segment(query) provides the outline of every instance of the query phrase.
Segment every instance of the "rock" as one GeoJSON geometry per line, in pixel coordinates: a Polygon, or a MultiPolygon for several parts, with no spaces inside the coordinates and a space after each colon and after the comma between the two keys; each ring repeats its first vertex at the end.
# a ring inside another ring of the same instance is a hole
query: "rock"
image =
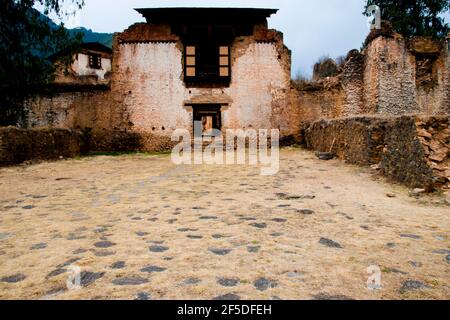
{"type": "Polygon", "coordinates": [[[188,285],[196,285],[202,282],[200,279],[196,278],[190,278],[186,279],[183,283],[183,284],[188,285]]]}
{"type": "Polygon", "coordinates": [[[199,230],[197,229],[185,228],[181,228],[177,230],[180,232],[195,232],[199,230]]]}
{"type": "Polygon", "coordinates": [[[388,273],[394,273],[398,274],[407,275],[407,273],[403,271],[399,270],[395,268],[385,268],[383,271],[383,272],[388,273]]]}
{"type": "Polygon", "coordinates": [[[239,295],[228,293],[230,294],[227,294],[213,298],[213,300],[218,301],[236,301],[241,299],[239,295]]]}
{"type": "Polygon", "coordinates": [[[283,233],[277,232],[270,234],[270,236],[275,237],[279,237],[283,235],[283,233]]]}
{"type": "Polygon", "coordinates": [[[247,249],[248,252],[251,253],[255,253],[259,252],[259,251],[261,247],[259,246],[248,246],[247,249]]]}
{"type": "Polygon", "coordinates": [[[15,283],[23,281],[26,277],[25,275],[21,274],[17,274],[15,275],[9,276],[1,278],[0,281],[0,282],[11,283],[15,283]]]}
{"type": "Polygon", "coordinates": [[[106,257],[111,256],[117,254],[113,251],[94,251],[94,255],[98,257],[106,257]]]}
{"type": "Polygon", "coordinates": [[[256,221],[257,219],[253,217],[243,217],[241,218],[240,219],[240,220],[245,221],[256,221]]]}
{"type": "Polygon", "coordinates": [[[217,281],[221,286],[226,287],[234,287],[238,285],[240,281],[239,279],[235,278],[221,278],[217,281]]]}
{"type": "Polygon", "coordinates": [[[440,249],[438,250],[434,250],[433,253],[436,254],[446,255],[450,255],[450,250],[444,249],[440,249]]]}
{"type": "Polygon", "coordinates": [[[422,267],[422,263],[413,261],[409,261],[409,263],[412,267],[417,268],[418,268],[422,267]]]}
{"type": "Polygon", "coordinates": [[[198,219],[203,220],[216,220],[219,218],[215,216],[202,216],[198,219]]]}
{"type": "Polygon", "coordinates": [[[332,240],[325,238],[321,238],[319,241],[319,243],[323,245],[331,248],[335,248],[342,249],[343,247],[338,243],[332,240]]]}
{"type": "Polygon", "coordinates": [[[97,228],[93,231],[96,233],[103,233],[107,231],[108,231],[108,229],[104,227],[100,227],[98,228],[97,228]]]}
{"type": "Polygon", "coordinates": [[[441,151],[442,152],[432,154],[429,158],[431,160],[437,162],[443,162],[447,157],[447,152],[441,151]]]}
{"type": "Polygon", "coordinates": [[[166,251],[170,249],[168,247],[157,245],[153,245],[155,246],[150,246],[149,249],[151,252],[157,253],[161,253],[166,251]]]}
{"type": "Polygon", "coordinates": [[[148,266],[140,270],[141,272],[152,273],[159,272],[157,273],[162,272],[163,272],[167,269],[165,268],[164,268],[156,266],[148,266]]]}
{"type": "Polygon", "coordinates": [[[102,242],[98,242],[94,244],[95,247],[100,248],[108,248],[116,245],[115,243],[108,241],[100,241],[102,242]]]}
{"type": "Polygon", "coordinates": [[[315,300],[319,300],[336,301],[345,301],[354,300],[344,295],[332,295],[325,293],[320,293],[318,294],[313,296],[314,301],[315,300]]]}
{"type": "Polygon", "coordinates": [[[411,234],[401,234],[400,237],[404,238],[408,238],[418,240],[422,239],[422,237],[417,235],[411,234]]]}
{"type": "Polygon", "coordinates": [[[298,213],[305,215],[311,215],[315,213],[313,210],[307,209],[300,209],[302,210],[297,210],[298,213]]]}
{"type": "Polygon", "coordinates": [[[409,196],[412,197],[419,197],[427,192],[426,191],[425,189],[417,188],[415,189],[411,191],[410,190],[409,196]]]}
{"type": "Polygon", "coordinates": [[[317,151],[316,156],[318,159],[326,161],[331,160],[334,158],[334,154],[329,152],[318,152],[317,151]]]}
{"type": "Polygon", "coordinates": [[[423,137],[428,139],[432,139],[433,138],[432,134],[425,130],[426,129],[421,128],[417,130],[418,135],[419,137],[423,137]]]}
{"type": "Polygon", "coordinates": [[[203,236],[195,235],[188,235],[187,238],[195,240],[203,239],[203,236]]]}
{"type": "Polygon", "coordinates": [[[254,287],[259,291],[265,291],[269,289],[270,288],[274,288],[278,286],[278,283],[264,278],[258,278],[254,283],[254,287]]]}
{"type": "Polygon", "coordinates": [[[63,263],[58,265],[58,266],[55,267],[57,268],[63,268],[69,266],[78,261],[82,259],[79,258],[74,258],[70,259],[63,263]]]}
{"type": "Polygon", "coordinates": [[[297,272],[288,272],[286,275],[290,278],[295,278],[302,277],[303,275],[297,272]]]}
{"type": "Polygon", "coordinates": [[[139,292],[141,293],[138,293],[135,299],[137,301],[146,301],[151,300],[151,296],[147,293],[143,292],[139,292]]]}
{"type": "Polygon", "coordinates": [[[136,232],[136,235],[139,237],[143,237],[149,235],[149,233],[145,232],[136,232]]]}
{"type": "Polygon", "coordinates": [[[372,165],[371,168],[372,170],[376,170],[377,171],[381,170],[380,164],[374,164],[376,165],[372,165]]]}
{"type": "Polygon", "coordinates": [[[447,255],[446,257],[446,261],[449,265],[450,263],[450,255],[447,255]]]}
{"type": "Polygon", "coordinates": [[[214,254],[221,256],[224,256],[229,254],[232,250],[230,249],[224,249],[212,248],[207,249],[214,254]]]}
{"type": "Polygon", "coordinates": [[[271,220],[278,223],[283,223],[287,221],[287,219],[279,218],[275,218],[271,220]]]}
{"type": "Polygon", "coordinates": [[[260,229],[264,229],[267,228],[267,224],[263,223],[254,223],[250,224],[250,226],[260,229]]]}
{"type": "Polygon", "coordinates": [[[412,280],[408,280],[404,282],[403,282],[402,286],[399,291],[401,292],[399,293],[404,293],[409,291],[418,290],[423,290],[428,288],[430,287],[420,281],[412,280]]]}
{"type": "Polygon", "coordinates": [[[450,195],[447,195],[445,201],[448,207],[449,205],[450,207],[450,195]]]}
{"type": "Polygon", "coordinates": [[[56,269],[54,270],[48,274],[47,273],[47,278],[52,278],[60,275],[61,274],[65,273],[68,271],[65,269],[56,269]]]}
{"type": "Polygon", "coordinates": [[[289,195],[285,193],[277,193],[276,196],[281,200],[294,200],[307,199],[311,200],[316,198],[316,196],[314,195],[289,195]]]}
{"type": "Polygon", "coordinates": [[[86,239],[86,236],[76,235],[78,234],[71,233],[67,238],[67,240],[72,241],[86,239]]]}
{"type": "Polygon", "coordinates": [[[0,233],[0,241],[5,240],[11,237],[12,234],[8,233],[0,233]]]}
{"type": "Polygon", "coordinates": [[[36,244],[31,247],[30,250],[39,250],[47,248],[47,244],[45,243],[38,243],[40,244],[36,244]]]}
{"type": "Polygon", "coordinates": [[[114,263],[113,263],[110,268],[113,269],[121,269],[125,268],[125,264],[126,265],[124,261],[119,261],[114,263]]]}
{"type": "Polygon", "coordinates": [[[112,282],[114,285],[125,286],[132,286],[141,285],[149,282],[149,280],[138,276],[133,276],[131,277],[126,277],[113,280],[112,282]]]}
{"type": "Polygon", "coordinates": [[[33,209],[34,208],[36,207],[32,205],[28,205],[23,207],[22,208],[22,209],[29,210],[33,209]]]}
{"type": "Polygon", "coordinates": [[[385,195],[389,198],[395,198],[396,196],[396,195],[392,193],[388,193],[385,195]]]}
{"type": "Polygon", "coordinates": [[[84,271],[80,273],[81,286],[86,287],[88,286],[97,280],[103,277],[105,273],[104,272],[98,273],[88,272],[84,271]]]}

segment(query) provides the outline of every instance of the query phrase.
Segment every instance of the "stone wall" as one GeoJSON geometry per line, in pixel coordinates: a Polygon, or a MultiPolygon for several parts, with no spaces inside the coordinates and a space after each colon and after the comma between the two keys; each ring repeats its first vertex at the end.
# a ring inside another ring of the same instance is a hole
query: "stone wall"
{"type": "Polygon", "coordinates": [[[0,129],[0,166],[5,166],[17,164],[31,160],[48,160],[74,157],[87,151],[87,147],[84,134],[79,131],[63,129],[33,129],[27,130],[14,127],[5,127],[0,129]]]}
{"type": "Polygon", "coordinates": [[[110,91],[108,87],[90,86],[77,86],[67,91],[68,87],[61,86],[56,88],[52,94],[44,94],[38,95],[26,101],[25,106],[27,113],[27,128],[49,128],[72,129],[86,129],[107,130],[113,130],[112,119],[115,113],[114,106],[112,106],[110,98],[110,91]]]}
{"type": "Polygon", "coordinates": [[[296,101],[301,111],[301,121],[307,121],[359,115],[379,115],[394,116],[408,114],[419,114],[427,116],[450,114],[450,56],[447,43],[443,41],[436,41],[426,38],[420,38],[406,39],[394,32],[387,24],[381,31],[374,31],[369,34],[364,49],[360,52],[356,50],[349,51],[341,73],[337,76],[324,79],[310,83],[302,83],[296,86],[297,92],[292,93],[292,100],[296,101]]]}
{"type": "Polygon", "coordinates": [[[449,118],[445,116],[439,117],[425,117],[409,116],[395,117],[368,116],[364,117],[352,117],[336,119],[322,120],[305,124],[303,128],[305,143],[308,149],[324,152],[331,152],[341,159],[353,164],[364,165],[379,165],[382,172],[386,177],[411,187],[419,187],[430,191],[436,188],[450,188],[450,141],[449,118]]]}

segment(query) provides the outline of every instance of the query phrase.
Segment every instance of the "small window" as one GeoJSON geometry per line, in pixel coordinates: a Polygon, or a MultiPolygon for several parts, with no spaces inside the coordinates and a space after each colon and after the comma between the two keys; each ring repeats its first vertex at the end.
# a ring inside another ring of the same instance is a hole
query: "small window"
{"type": "Polygon", "coordinates": [[[219,49],[219,56],[220,54],[219,61],[219,68],[220,66],[219,73],[220,77],[229,77],[230,75],[230,66],[229,47],[227,46],[220,46],[219,49]]]}
{"type": "Polygon", "coordinates": [[[196,47],[194,46],[186,46],[186,76],[189,77],[195,77],[196,75],[196,47]]]}
{"type": "Polygon", "coordinates": [[[97,54],[89,54],[89,67],[95,69],[101,69],[102,67],[102,60],[101,55],[97,54]]]}

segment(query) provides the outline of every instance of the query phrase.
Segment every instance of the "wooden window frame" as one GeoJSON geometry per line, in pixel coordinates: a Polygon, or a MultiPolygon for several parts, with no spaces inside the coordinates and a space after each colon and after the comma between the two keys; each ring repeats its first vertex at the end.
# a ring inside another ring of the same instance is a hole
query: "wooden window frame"
{"type": "Polygon", "coordinates": [[[197,51],[197,47],[194,45],[186,45],[185,48],[185,62],[184,60],[185,66],[185,76],[188,78],[195,78],[197,75],[197,69],[196,65],[197,61],[197,54],[196,56],[197,51]],[[189,75],[188,69],[192,69],[192,67],[194,71],[194,75],[189,75]],[[189,60],[193,58],[194,59],[194,63],[193,64],[189,63],[189,60]],[[189,48],[193,48],[193,52],[194,53],[190,52],[189,48]]]}
{"type": "Polygon", "coordinates": [[[231,50],[230,46],[220,45],[219,46],[219,77],[222,78],[231,78],[231,67],[230,50],[231,50]],[[222,77],[221,72],[222,68],[228,68],[227,75],[223,75],[222,77]],[[222,48],[226,48],[227,49],[227,53],[226,54],[222,53],[222,48]],[[222,58],[226,58],[227,60],[226,64],[222,64],[222,58]]]}
{"type": "Polygon", "coordinates": [[[206,86],[229,86],[231,79],[231,46],[224,44],[216,43],[214,53],[216,61],[215,70],[215,74],[210,76],[202,74],[203,66],[200,57],[202,53],[202,43],[196,43],[193,41],[184,45],[184,55],[183,59],[184,63],[184,76],[185,82],[189,87],[206,86]],[[226,75],[221,75],[221,69],[227,68],[226,75]],[[222,49],[226,47],[226,51],[222,49]]]}

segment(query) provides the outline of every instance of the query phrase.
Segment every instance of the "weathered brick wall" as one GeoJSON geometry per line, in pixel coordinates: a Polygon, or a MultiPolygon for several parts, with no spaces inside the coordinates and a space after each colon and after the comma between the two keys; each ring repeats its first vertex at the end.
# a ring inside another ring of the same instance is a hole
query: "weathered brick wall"
{"type": "Polygon", "coordinates": [[[57,92],[51,95],[38,95],[26,101],[25,106],[27,113],[27,126],[30,128],[50,128],[73,129],[90,129],[95,128],[101,130],[110,130],[113,128],[111,118],[115,111],[110,101],[110,93],[108,89],[99,90],[94,87],[87,88],[79,87],[75,92],[57,92]]]}
{"type": "Polygon", "coordinates": [[[304,122],[313,121],[319,119],[326,119],[339,117],[342,113],[346,102],[346,98],[345,93],[340,82],[337,78],[333,78],[329,81],[323,82],[319,82],[312,84],[298,84],[293,82],[290,94],[290,105],[297,105],[297,113],[295,119],[300,119],[300,122],[304,122]]]}
{"type": "Polygon", "coordinates": [[[393,180],[411,187],[417,187],[424,188],[430,191],[436,188],[450,188],[450,140],[449,117],[445,116],[439,117],[424,117],[408,116],[394,117],[366,116],[324,120],[305,124],[303,128],[306,146],[310,149],[322,152],[332,152],[339,158],[353,164],[364,165],[372,165],[379,164],[384,175],[393,180]]]}
{"type": "Polygon", "coordinates": [[[301,111],[301,121],[307,121],[368,114],[387,115],[421,114],[428,116],[450,114],[450,55],[445,42],[438,42],[425,38],[406,39],[385,27],[381,32],[372,32],[368,37],[364,50],[360,53],[356,50],[349,51],[342,73],[337,76],[297,86],[298,93],[292,95],[301,111]],[[429,65],[429,71],[422,74],[424,65],[429,65]]]}
{"type": "Polygon", "coordinates": [[[420,113],[419,105],[417,101],[416,83],[414,75],[415,67],[410,55],[407,51],[405,41],[398,35],[391,37],[386,37],[380,36],[371,41],[365,49],[366,61],[364,80],[364,85],[371,90],[365,90],[365,102],[368,110],[378,114],[397,115],[416,113],[420,113]]]}
{"type": "Polygon", "coordinates": [[[190,104],[201,103],[222,104],[222,113],[223,129],[250,128],[263,129],[280,128],[283,135],[298,131],[298,121],[289,116],[290,112],[295,106],[288,104],[288,97],[290,86],[290,51],[283,46],[281,33],[269,30],[264,34],[260,31],[254,36],[237,38],[231,46],[231,57],[232,79],[230,86],[222,88],[187,88],[183,80],[183,50],[181,41],[175,36],[167,34],[167,30],[152,31],[152,25],[138,24],[116,37],[113,67],[112,98],[123,111],[123,120],[121,126],[129,130],[144,133],[150,133],[162,139],[171,135],[175,129],[192,129],[193,116],[190,104]],[[162,42],[163,38],[171,40],[162,42]]]}

